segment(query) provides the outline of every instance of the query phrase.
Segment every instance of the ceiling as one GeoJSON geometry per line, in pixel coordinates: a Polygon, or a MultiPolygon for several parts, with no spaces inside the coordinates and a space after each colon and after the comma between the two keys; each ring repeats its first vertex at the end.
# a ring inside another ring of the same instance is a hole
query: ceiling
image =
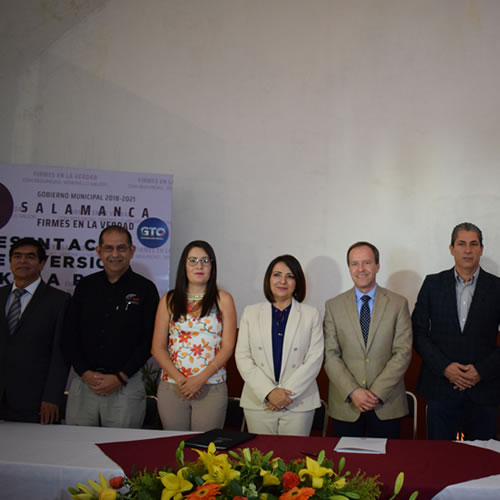
{"type": "Polygon", "coordinates": [[[103,6],[109,0],[0,0],[0,79],[8,77],[37,57],[66,32],[79,23],[93,11],[103,6]]]}

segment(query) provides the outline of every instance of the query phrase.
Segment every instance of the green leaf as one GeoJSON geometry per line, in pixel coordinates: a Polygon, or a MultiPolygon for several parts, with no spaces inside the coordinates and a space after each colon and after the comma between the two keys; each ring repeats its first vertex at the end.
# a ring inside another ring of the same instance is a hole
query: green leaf
{"type": "Polygon", "coordinates": [[[249,448],[245,448],[244,450],[243,448],[243,456],[247,464],[251,462],[251,454],[249,448]]]}
{"type": "Polygon", "coordinates": [[[343,492],[342,494],[351,499],[359,500],[360,499],[360,495],[354,492],[343,492]]]}
{"type": "Polygon", "coordinates": [[[229,489],[232,496],[232,497],[239,496],[243,496],[242,493],[242,488],[240,484],[236,481],[232,480],[229,484],[229,489]]]}
{"type": "Polygon", "coordinates": [[[240,457],[237,453],[232,450],[230,450],[229,449],[228,454],[234,458],[239,460],[240,458],[240,457]]]}
{"type": "Polygon", "coordinates": [[[269,460],[272,456],[274,452],[272,450],[270,451],[263,457],[264,461],[269,461],[269,460]]]}
{"type": "Polygon", "coordinates": [[[345,465],[345,457],[342,457],[339,461],[338,468],[338,472],[339,476],[341,474],[343,469],[345,465]]]}
{"type": "Polygon", "coordinates": [[[325,451],[323,450],[322,449],[318,455],[318,457],[317,461],[319,465],[321,465],[325,457],[325,451]]]}
{"type": "Polygon", "coordinates": [[[176,460],[177,462],[181,467],[184,466],[184,455],[183,451],[185,444],[184,440],[182,441],[181,441],[176,451],[176,460]]]}
{"type": "Polygon", "coordinates": [[[409,499],[410,500],[415,500],[418,496],[419,492],[417,491],[416,491],[412,493],[409,499]]]}
{"type": "Polygon", "coordinates": [[[394,490],[395,495],[399,494],[400,490],[401,491],[404,481],[404,473],[402,472],[400,472],[397,477],[396,480],[394,490]]]}
{"type": "Polygon", "coordinates": [[[329,497],[329,500],[346,500],[347,498],[346,496],[342,495],[334,495],[329,497]]]}

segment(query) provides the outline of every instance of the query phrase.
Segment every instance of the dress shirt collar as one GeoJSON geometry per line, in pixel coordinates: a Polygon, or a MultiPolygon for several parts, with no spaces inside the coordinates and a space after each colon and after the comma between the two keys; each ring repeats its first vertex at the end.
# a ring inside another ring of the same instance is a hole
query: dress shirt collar
{"type": "MultiPolygon", "coordinates": [[[[39,278],[23,289],[32,296],[35,292],[39,285],[41,281],[41,277],[39,275],[39,278]]],[[[16,286],[16,285],[14,280],[11,292],[12,293],[15,289],[20,288],[16,286]]]]}
{"type": "Polygon", "coordinates": [[[454,273],[456,281],[460,284],[465,285],[473,285],[475,284],[480,271],[480,266],[478,266],[478,267],[472,276],[471,281],[467,282],[461,278],[457,272],[456,267],[453,268],[454,273]]]}
{"type": "Polygon", "coordinates": [[[362,297],[366,295],[370,296],[371,300],[370,302],[372,305],[375,299],[375,296],[378,285],[376,283],[372,290],[366,293],[364,293],[359,290],[355,287],[354,286],[356,297],[356,302],[358,303],[360,302],[362,297]]]}

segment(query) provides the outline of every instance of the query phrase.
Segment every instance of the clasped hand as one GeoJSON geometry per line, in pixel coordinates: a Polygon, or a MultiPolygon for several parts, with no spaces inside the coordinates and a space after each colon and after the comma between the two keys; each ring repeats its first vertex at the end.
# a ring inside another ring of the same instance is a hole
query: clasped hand
{"type": "Polygon", "coordinates": [[[379,402],[379,398],[370,391],[362,388],[356,388],[352,393],[350,397],[352,402],[355,406],[360,412],[365,412],[373,410],[379,402]]]}
{"type": "Polygon", "coordinates": [[[205,383],[204,379],[198,375],[188,377],[184,377],[176,381],[178,389],[184,397],[189,400],[194,399],[198,397],[205,383]]]}
{"type": "Polygon", "coordinates": [[[274,388],[267,396],[267,400],[266,404],[267,408],[273,411],[278,411],[285,408],[293,401],[290,396],[294,393],[292,391],[282,388],[274,388]]]}
{"type": "Polygon", "coordinates": [[[453,389],[463,390],[470,389],[480,381],[480,376],[475,368],[473,364],[464,365],[457,362],[454,362],[447,366],[444,372],[445,377],[453,384],[453,389]]]}
{"type": "Polygon", "coordinates": [[[87,370],[82,376],[83,381],[89,386],[92,391],[98,395],[106,396],[111,394],[120,388],[122,384],[118,378],[113,374],[105,374],[91,370],[87,370]]]}

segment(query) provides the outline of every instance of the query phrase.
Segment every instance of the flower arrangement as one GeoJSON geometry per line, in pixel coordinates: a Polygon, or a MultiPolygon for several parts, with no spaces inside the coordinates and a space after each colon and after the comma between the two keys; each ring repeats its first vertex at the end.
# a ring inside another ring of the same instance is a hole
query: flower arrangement
{"type": "MultiPolygon", "coordinates": [[[[305,500],[309,499],[348,500],[375,500],[380,498],[382,483],[378,480],[378,476],[370,477],[359,471],[353,475],[348,471],[344,471],[345,459],[340,458],[335,472],[333,461],[325,459],[325,452],[321,450],[316,459],[309,456],[286,463],[281,458],[273,458],[273,451],[264,454],[256,449],[245,448],[238,452],[217,453],[215,446],[212,442],[206,451],[195,450],[199,456],[195,463],[184,462],[184,442],[181,442],[176,452],[176,459],[179,466],[177,470],[167,469],[161,471],[136,473],[130,478],[115,477],[108,481],[100,473],[100,484],[89,479],[88,486],[80,483],[74,488],[69,488],[69,492],[75,500],[222,500],[230,499],[243,500],[305,500]]],[[[395,482],[394,493],[389,500],[393,500],[401,490],[405,474],[400,473],[395,482]]],[[[415,500],[419,492],[413,492],[409,500],[415,500]]]]}

